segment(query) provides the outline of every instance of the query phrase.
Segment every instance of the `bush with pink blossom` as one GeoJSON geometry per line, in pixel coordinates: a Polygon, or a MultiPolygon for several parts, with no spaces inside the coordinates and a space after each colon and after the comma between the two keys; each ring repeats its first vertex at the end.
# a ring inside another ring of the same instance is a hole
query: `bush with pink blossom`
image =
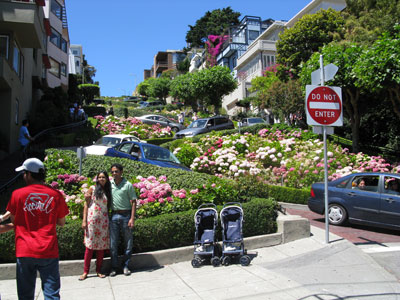
{"type": "Polygon", "coordinates": [[[120,118],[110,115],[106,117],[100,116],[93,117],[98,120],[98,125],[97,123],[96,129],[100,130],[104,134],[118,134],[120,133],[133,135],[141,139],[148,139],[159,138],[172,137],[173,133],[170,127],[163,128],[159,124],[151,125],[146,124],[142,123],[139,119],[132,117],[124,118],[120,118]]]}

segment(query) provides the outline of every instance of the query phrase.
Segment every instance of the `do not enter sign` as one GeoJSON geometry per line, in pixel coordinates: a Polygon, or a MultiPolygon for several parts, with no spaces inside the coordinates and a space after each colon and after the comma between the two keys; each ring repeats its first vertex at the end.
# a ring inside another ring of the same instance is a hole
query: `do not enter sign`
{"type": "Polygon", "coordinates": [[[337,126],[343,126],[342,99],[341,88],[337,87],[320,86],[310,85],[306,85],[306,103],[307,123],[308,125],[337,126]]]}

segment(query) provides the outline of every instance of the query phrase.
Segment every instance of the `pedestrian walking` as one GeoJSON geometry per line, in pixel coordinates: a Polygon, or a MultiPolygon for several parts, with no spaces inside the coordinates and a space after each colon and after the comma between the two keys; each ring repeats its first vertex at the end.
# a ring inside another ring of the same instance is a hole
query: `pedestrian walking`
{"type": "Polygon", "coordinates": [[[14,226],[15,235],[17,291],[19,299],[34,299],[37,272],[39,272],[42,283],[42,288],[45,299],[60,299],[59,251],[56,230],[56,225],[63,226],[65,223],[65,217],[69,212],[63,195],[58,191],[44,184],[45,174],[45,169],[42,161],[36,158],[30,158],[24,161],[23,165],[15,169],[17,172],[24,171],[24,180],[27,186],[14,191],[7,206],[7,210],[11,213],[10,218],[14,226]]]}
{"type": "Polygon", "coordinates": [[[180,113],[178,116],[178,122],[183,125],[184,123],[184,117],[183,113],[180,113]]]}
{"type": "Polygon", "coordinates": [[[84,258],[84,273],[79,278],[81,281],[87,278],[90,268],[90,263],[94,251],[96,251],[96,272],[98,277],[102,278],[106,277],[101,271],[105,250],[110,249],[109,222],[108,212],[111,205],[111,185],[109,177],[106,171],[100,171],[96,177],[96,186],[89,189],[85,196],[84,210],[83,214],[82,227],[84,231],[84,243],[86,248],[84,258]]]}
{"type": "Polygon", "coordinates": [[[124,253],[122,262],[123,274],[127,276],[131,274],[131,271],[129,267],[129,262],[132,254],[133,240],[132,230],[135,222],[136,202],[137,197],[132,184],[127,179],[123,177],[123,166],[120,164],[113,164],[111,167],[111,171],[113,179],[111,180],[112,194],[112,200],[111,209],[112,209],[110,225],[111,251],[111,269],[110,276],[116,276],[119,264],[118,263],[118,247],[120,234],[122,231],[122,236],[124,240],[124,253]]]}
{"type": "Polygon", "coordinates": [[[22,154],[23,159],[26,159],[26,147],[29,143],[34,141],[34,138],[31,137],[28,130],[29,125],[29,121],[26,119],[22,121],[22,125],[19,132],[19,136],[18,140],[20,144],[21,148],[22,154]]]}

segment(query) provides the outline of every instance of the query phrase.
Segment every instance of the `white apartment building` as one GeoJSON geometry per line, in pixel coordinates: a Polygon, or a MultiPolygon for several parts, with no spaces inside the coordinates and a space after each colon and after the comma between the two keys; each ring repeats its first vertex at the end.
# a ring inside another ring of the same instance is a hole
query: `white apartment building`
{"type": "Polygon", "coordinates": [[[343,10],[346,6],[345,0],[313,0],[292,18],[288,22],[276,21],[257,37],[248,47],[245,53],[238,58],[235,70],[237,75],[238,87],[234,92],[224,97],[222,104],[223,108],[227,111],[228,115],[236,115],[242,108],[235,106],[238,101],[250,96],[248,89],[251,87],[251,80],[257,76],[261,76],[266,67],[273,66],[276,62],[276,42],[279,38],[279,33],[283,32],[286,28],[291,28],[300,18],[306,14],[311,14],[315,13],[321,9],[325,9],[332,8],[338,11],[343,10]]]}
{"type": "Polygon", "coordinates": [[[69,58],[69,73],[72,74],[82,74],[83,72],[83,54],[82,45],[72,44],[70,45],[69,58]]]}

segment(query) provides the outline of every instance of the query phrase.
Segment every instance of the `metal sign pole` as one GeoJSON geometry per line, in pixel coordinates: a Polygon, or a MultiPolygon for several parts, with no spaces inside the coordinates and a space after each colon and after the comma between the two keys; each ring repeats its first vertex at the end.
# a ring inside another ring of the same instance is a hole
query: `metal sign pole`
{"type": "MultiPolygon", "coordinates": [[[[329,218],[328,214],[329,212],[328,191],[328,173],[327,152],[327,127],[322,125],[323,129],[323,133],[324,153],[324,193],[325,199],[324,197],[325,203],[325,241],[328,245],[329,243],[329,218]]],[[[320,76],[321,82],[321,86],[324,86],[325,82],[324,77],[323,55],[320,55],[320,69],[321,71],[320,76]]]]}

